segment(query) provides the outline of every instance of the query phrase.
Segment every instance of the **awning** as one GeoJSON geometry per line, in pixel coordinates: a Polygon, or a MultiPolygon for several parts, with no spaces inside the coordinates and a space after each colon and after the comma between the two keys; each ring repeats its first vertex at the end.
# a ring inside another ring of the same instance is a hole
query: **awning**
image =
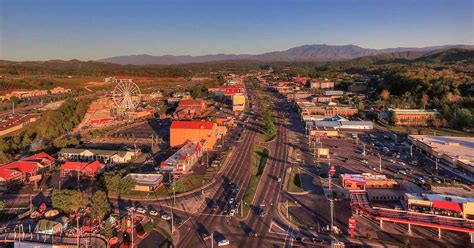
{"type": "Polygon", "coordinates": [[[460,204],[455,202],[443,201],[437,200],[433,200],[433,207],[439,209],[452,211],[460,213],[462,212],[462,209],[460,204]]]}

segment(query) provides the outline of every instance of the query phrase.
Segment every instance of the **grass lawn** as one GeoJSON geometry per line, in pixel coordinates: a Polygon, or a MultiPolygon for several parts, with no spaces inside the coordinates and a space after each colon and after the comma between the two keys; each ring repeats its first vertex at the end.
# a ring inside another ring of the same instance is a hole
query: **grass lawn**
{"type": "MultiPolygon", "coordinates": [[[[210,175],[199,175],[191,174],[183,177],[175,183],[175,193],[178,194],[194,190],[208,183],[212,180],[212,176],[210,175]]],[[[157,197],[172,195],[173,191],[172,192],[172,188],[173,187],[164,185],[158,189],[155,193],[157,197]]]]}
{"type": "Polygon", "coordinates": [[[393,126],[387,126],[388,129],[396,133],[401,134],[410,134],[415,135],[413,134],[428,135],[433,135],[436,133],[437,136],[463,136],[474,137],[474,133],[469,133],[462,131],[453,129],[445,128],[439,128],[419,127],[415,127],[393,126]]]}
{"type": "Polygon", "coordinates": [[[254,151],[252,163],[250,171],[251,175],[248,185],[243,197],[244,206],[243,209],[243,216],[247,216],[249,212],[250,208],[250,204],[251,204],[255,195],[259,181],[263,173],[266,163],[268,156],[268,149],[261,147],[255,147],[254,151]]]}
{"type": "Polygon", "coordinates": [[[291,170],[290,176],[288,182],[288,191],[291,192],[302,192],[304,191],[301,181],[299,168],[295,167],[294,166],[291,170]]]}

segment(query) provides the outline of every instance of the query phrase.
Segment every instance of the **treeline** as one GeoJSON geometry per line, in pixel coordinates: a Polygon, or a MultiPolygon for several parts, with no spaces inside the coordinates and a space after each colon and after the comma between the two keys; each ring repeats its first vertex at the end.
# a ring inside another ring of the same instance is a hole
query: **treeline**
{"type": "Polygon", "coordinates": [[[470,94],[469,89],[474,84],[469,76],[460,77],[459,75],[443,76],[427,73],[418,73],[416,74],[399,72],[401,73],[389,73],[384,76],[384,82],[381,87],[380,101],[391,107],[400,108],[422,108],[436,109],[441,112],[444,118],[449,122],[451,126],[459,128],[470,128],[474,127],[474,99],[470,94]]]}
{"type": "Polygon", "coordinates": [[[52,145],[56,147],[63,147],[72,144],[78,144],[78,138],[63,136],[81,122],[87,110],[90,100],[91,99],[83,99],[78,101],[72,100],[67,100],[56,110],[46,110],[37,121],[29,124],[20,131],[4,137],[0,138],[0,162],[6,162],[11,160],[18,152],[29,150],[33,142],[35,144],[34,150],[39,150],[52,145]]]}

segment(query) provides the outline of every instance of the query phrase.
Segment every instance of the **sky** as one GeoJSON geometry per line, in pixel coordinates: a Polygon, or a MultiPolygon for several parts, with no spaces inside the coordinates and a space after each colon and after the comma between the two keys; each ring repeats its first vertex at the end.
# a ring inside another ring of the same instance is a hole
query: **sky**
{"type": "Polygon", "coordinates": [[[224,53],[231,54],[255,54],[285,49],[307,44],[318,44],[341,45],[352,44],[367,48],[416,47],[450,44],[474,44],[474,0],[282,0],[101,0],[0,0],[0,59],[21,61],[28,60],[71,59],[92,60],[114,56],[138,54],[163,55],[198,55],[224,53]]]}

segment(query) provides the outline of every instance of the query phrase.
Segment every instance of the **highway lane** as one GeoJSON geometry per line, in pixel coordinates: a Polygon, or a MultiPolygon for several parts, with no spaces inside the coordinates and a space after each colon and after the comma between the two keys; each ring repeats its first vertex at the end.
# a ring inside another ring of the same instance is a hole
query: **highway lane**
{"type": "MultiPolygon", "coordinates": [[[[248,183],[250,175],[249,171],[252,160],[253,150],[255,139],[258,134],[258,128],[257,123],[252,120],[248,122],[243,139],[239,146],[236,146],[235,151],[230,161],[228,169],[218,181],[222,185],[211,199],[217,199],[217,203],[226,202],[225,195],[225,187],[229,181],[240,184],[240,190],[237,195],[236,199],[241,199],[248,183]]],[[[218,211],[219,216],[214,213],[208,208],[206,208],[202,215],[191,221],[192,225],[180,239],[178,246],[181,247],[191,247],[210,246],[210,241],[203,242],[199,236],[195,228],[198,223],[204,225],[209,232],[230,233],[239,232],[236,229],[235,220],[233,226],[228,224],[229,219],[225,216],[221,216],[222,212],[220,208],[218,211]]]]}

